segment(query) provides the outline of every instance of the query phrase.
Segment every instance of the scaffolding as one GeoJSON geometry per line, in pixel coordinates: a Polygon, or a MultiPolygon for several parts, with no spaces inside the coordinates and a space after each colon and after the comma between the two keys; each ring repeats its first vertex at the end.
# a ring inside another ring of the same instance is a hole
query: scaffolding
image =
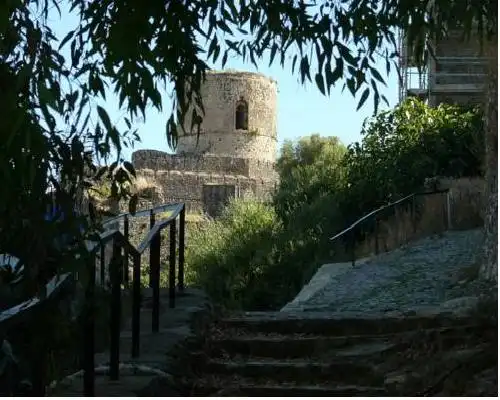
{"type": "Polygon", "coordinates": [[[399,44],[399,84],[399,101],[402,102],[408,97],[415,96],[425,100],[429,97],[429,65],[418,65],[413,58],[408,48],[408,44],[403,32],[400,32],[398,40],[399,44]]]}
{"type": "Polygon", "coordinates": [[[409,49],[404,34],[399,34],[399,53],[400,57],[399,64],[400,68],[399,73],[400,78],[399,97],[400,102],[411,96],[416,96],[433,106],[445,101],[460,98],[465,101],[472,100],[483,93],[486,79],[486,72],[485,68],[487,57],[472,56],[469,51],[455,48],[455,55],[453,55],[453,47],[446,48],[446,41],[440,43],[441,55],[438,51],[435,57],[430,57],[426,65],[418,65],[412,58],[412,53],[409,49]],[[463,55],[456,53],[464,53],[463,55]]]}

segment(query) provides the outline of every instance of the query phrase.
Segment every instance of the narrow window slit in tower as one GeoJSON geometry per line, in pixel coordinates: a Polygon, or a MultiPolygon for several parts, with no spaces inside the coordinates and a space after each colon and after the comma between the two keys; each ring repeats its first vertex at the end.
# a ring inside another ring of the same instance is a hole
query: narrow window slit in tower
{"type": "Polygon", "coordinates": [[[235,124],[235,128],[238,129],[244,130],[248,130],[248,105],[246,101],[241,98],[240,99],[236,106],[235,124]]]}

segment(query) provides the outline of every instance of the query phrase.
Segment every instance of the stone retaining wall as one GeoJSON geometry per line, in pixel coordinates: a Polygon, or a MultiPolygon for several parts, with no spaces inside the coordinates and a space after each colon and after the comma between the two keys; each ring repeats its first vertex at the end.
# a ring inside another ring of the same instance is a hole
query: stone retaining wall
{"type": "Polygon", "coordinates": [[[251,178],[240,175],[236,176],[228,174],[220,174],[191,171],[163,170],[151,170],[143,169],[137,172],[163,189],[162,198],[158,199],[159,203],[180,202],[186,203],[186,209],[187,213],[202,213],[211,208],[211,204],[204,204],[203,191],[204,185],[235,185],[239,197],[246,199],[255,198],[263,200],[268,200],[275,186],[275,180],[251,178]]]}
{"type": "MultiPolygon", "coordinates": [[[[379,252],[387,252],[399,247],[411,241],[434,234],[438,234],[448,230],[469,230],[483,226],[485,201],[484,194],[484,180],[480,178],[462,178],[458,179],[440,178],[432,181],[432,187],[426,188],[438,190],[450,189],[449,194],[443,193],[416,197],[416,226],[413,226],[410,203],[396,207],[394,215],[380,221],[377,238],[373,232],[356,245],[355,254],[357,259],[375,254],[377,247],[379,252]]],[[[345,243],[341,239],[332,244],[332,261],[339,262],[348,260],[352,257],[350,251],[346,248],[345,243]]]]}

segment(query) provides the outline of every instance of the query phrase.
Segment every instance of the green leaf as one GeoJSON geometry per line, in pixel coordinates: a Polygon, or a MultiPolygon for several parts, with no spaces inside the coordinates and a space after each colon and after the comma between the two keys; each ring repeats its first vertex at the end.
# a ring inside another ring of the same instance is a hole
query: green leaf
{"type": "Polygon", "coordinates": [[[94,178],[95,180],[99,180],[103,177],[106,172],[108,172],[108,167],[106,166],[102,166],[97,172],[94,178]]]}
{"type": "Polygon", "coordinates": [[[63,39],[60,43],[60,44],[58,48],[60,51],[61,49],[67,42],[73,38],[75,31],[73,30],[69,32],[68,33],[63,39]]]}
{"type": "Polygon", "coordinates": [[[346,80],[346,85],[348,89],[353,96],[355,96],[356,92],[356,81],[352,78],[350,78],[346,80]]]}
{"type": "Polygon", "coordinates": [[[306,76],[309,80],[310,81],[311,80],[309,68],[309,62],[307,57],[303,57],[300,64],[300,71],[302,83],[304,84],[306,76]]]}
{"type": "Polygon", "coordinates": [[[230,34],[231,36],[232,32],[231,30],[228,26],[224,21],[223,18],[221,21],[220,19],[218,24],[220,29],[226,33],[230,34]]]}
{"type": "Polygon", "coordinates": [[[297,55],[294,55],[292,63],[292,73],[294,73],[295,69],[296,62],[298,57],[297,55]]]}
{"type": "Polygon", "coordinates": [[[214,51],[213,60],[215,62],[217,60],[220,53],[221,47],[220,49],[220,45],[217,44],[214,51]]]}
{"type": "Polygon", "coordinates": [[[111,193],[110,197],[114,199],[118,199],[120,196],[121,192],[121,188],[119,184],[115,181],[113,181],[111,185],[111,193]]]}
{"type": "Polygon", "coordinates": [[[222,59],[222,68],[224,69],[225,66],[227,62],[228,57],[228,53],[229,52],[225,51],[222,59]]]}
{"type": "Polygon", "coordinates": [[[89,216],[92,221],[96,221],[97,219],[97,213],[94,203],[90,201],[88,204],[88,206],[89,216]]]}
{"type": "Polygon", "coordinates": [[[366,101],[368,97],[370,92],[369,88],[365,88],[365,89],[363,92],[357,107],[357,111],[363,106],[366,101]]]}
{"type": "Polygon", "coordinates": [[[273,43],[271,50],[269,66],[271,66],[274,60],[276,53],[278,49],[278,45],[275,43],[273,43]]]}
{"type": "Polygon", "coordinates": [[[315,76],[316,85],[322,94],[325,95],[325,89],[324,80],[323,76],[319,73],[318,72],[315,76]]]}
{"type": "Polygon", "coordinates": [[[348,63],[352,65],[356,65],[356,61],[355,59],[352,55],[350,49],[341,43],[340,42],[336,42],[337,48],[341,57],[348,63]]]}
{"type": "Polygon", "coordinates": [[[100,118],[105,127],[108,131],[108,132],[112,130],[113,129],[111,123],[110,119],[105,109],[100,106],[97,106],[97,111],[100,118]]]}
{"type": "Polygon", "coordinates": [[[218,44],[218,41],[216,35],[212,40],[209,46],[207,57],[208,58],[210,58],[214,52],[218,44]]]}
{"type": "Polygon", "coordinates": [[[375,68],[371,67],[370,66],[370,71],[374,78],[380,82],[381,83],[385,85],[386,85],[385,81],[384,80],[380,74],[375,68]]]}

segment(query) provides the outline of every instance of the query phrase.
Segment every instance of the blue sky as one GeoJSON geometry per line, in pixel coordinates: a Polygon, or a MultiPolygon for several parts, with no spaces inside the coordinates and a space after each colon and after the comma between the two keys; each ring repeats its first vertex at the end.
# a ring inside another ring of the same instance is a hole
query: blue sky
{"type": "MultiPolygon", "coordinates": [[[[285,69],[278,64],[268,67],[268,61],[264,60],[262,66],[257,69],[249,62],[244,64],[240,59],[229,59],[225,68],[247,71],[259,72],[271,77],[277,81],[278,87],[278,139],[279,145],[286,139],[294,139],[314,133],[324,136],[334,135],[339,137],[343,143],[348,144],[361,140],[360,130],[364,119],[373,114],[373,105],[370,97],[361,110],[356,111],[357,102],[347,90],[341,94],[341,84],[333,88],[329,97],[321,94],[314,82],[308,82],[301,84],[297,73],[292,75],[290,67],[285,64],[285,69]]],[[[162,98],[164,103],[163,113],[159,113],[153,109],[149,109],[146,114],[146,120],[138,126],[141,142],[135,144],[134,149],[124,149],[123,157],[128,160],[133,150],[142,149],[153,149],[165,151],[170,151],[165,135],[165,123],[172,105],[167,95],[162,98]]],[[[74,27],[77,21],[76,17],[63,10],[62,18],[54,12],[50,18],[50,23],[57,37],[62,39],[68,31],[74,27]]],[[[382,94],[385,94],[391,107],[395,106],[398,101],[398,89],[397,74],[393,70],[387,80],[388,86],[380,89],[382,94]]],[[[119,119],[121,113],[118,109],[116,98],[111,95],[104,104],[110,115],[112,121],[119,119]]],[[[385,61],[381,60],[378,70],[385,76],[385,61]]],[[[218,65],[211,65],[217,69],[218,65]]],[[[382,109],[388,106],[382,105],[382,109]]]]}

